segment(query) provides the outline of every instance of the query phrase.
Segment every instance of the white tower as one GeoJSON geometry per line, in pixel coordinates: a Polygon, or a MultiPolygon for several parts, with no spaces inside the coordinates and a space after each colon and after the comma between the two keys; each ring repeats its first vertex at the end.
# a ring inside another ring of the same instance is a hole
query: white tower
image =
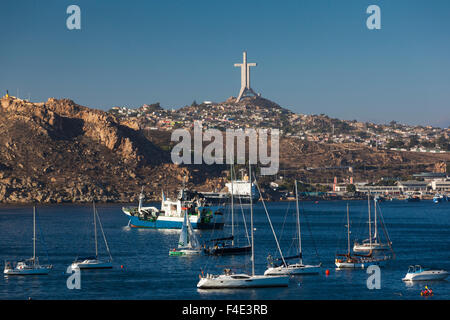
{"type": "Polygon", "coordinates": [[[253,67],[258,65],[255,63],[247,63],[247,54],[244,50],[243,55],[243,62],[241,63],[234,64],[235,67],[240,67],[241,69],[241,87],[240,92],[235,102],[239,102],[244,95],[248,94],[252,94],[255,96],[259,96],[253,90],[250,86],[250,67],[253,67]]]}

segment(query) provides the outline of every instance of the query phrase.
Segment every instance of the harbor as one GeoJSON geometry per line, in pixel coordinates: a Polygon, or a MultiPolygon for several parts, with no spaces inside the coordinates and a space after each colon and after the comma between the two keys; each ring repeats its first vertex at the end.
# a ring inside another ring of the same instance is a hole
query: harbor
{"type": "MultiPolygon", "coordinates": [[[[92,228],[92,205],[76,205],[70,204],[37,206],[37,220],[38,246],[38,254],[43,262],[47,256],[54,269],[46,276],[6,277],[0,281],[0,299],[138,299],[353,299],[425,299],[420,294],[426,284],[433,290],[433,299],[450,299],[450,285],[448,280],[410,283],[402,281],[411,265],[440,268],[450,270],[448,236],[450,221],[448,214],[450,203],[446,202],[435,204],[430,199],[415,203],[402,201],[382,202],[380,206],[397,257],[381,268],[381,290],[369,290],[366,285],[368,275],[365,269],[337,270],[334,264],[335,254],[347,246],[346,231],[346,211],[347,201],[301,201],[299,205],[302,219],[302,245],[304,257],[308,257],[308,262],[315,262],[315,247],[323,264],[318,275],[292,276],[286,288],[270,288],[211,290],[198,290],[196,285],[202,270],[219,273],[229,266],[239,267],[248,272],[251,266],[250,255],[208,256],[200,255],[181,257],[168,256],[168,252],[179,240],[181,230],[163,230],[129,227],[127,217],[118,204],[98,204],[97,208],[114,262],[112,269],[81,271],[81,290],[69,290],[66,286],[67,274],[66,269],[77,255],[88,254],[94,250],[94,236],[92,228]]],[[[32,210],[29,206],[1,206],[0,211],[0,259],[4,261],[13,257],[26,258],[32,254],[31,233],[33,229],[32,210]]],[[[267,268],[267,254],[275,256],[277,249],[261,201],[254,205],[255,267],[257,273],[262,274],[267,268]]],[[[287,213],[291,216],[296,211],[295,202],[272,202],[266,204],[281,246],[286,256],[297,228],[295,223],[285,223],[287,213]]],[[[367,200],[349,202],[352,239],[364,240],[367,236],[367,200]]],[[[218,230],[195,230],[196,235],[201,243],[217,235],[218,230]]],[[[225,212],[225,228],[231,227],[227,208],[225,212]]],[[[104,244],[99,240],[99,252],[105,252],[104,244]]]]}

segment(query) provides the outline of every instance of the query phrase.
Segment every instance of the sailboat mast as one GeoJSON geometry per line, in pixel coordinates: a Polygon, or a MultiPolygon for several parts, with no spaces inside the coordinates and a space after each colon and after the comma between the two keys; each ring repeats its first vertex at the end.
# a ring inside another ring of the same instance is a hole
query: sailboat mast
{"type": "MultiPolygon", "coordinates": [[[[254,236],[253,217],[253,204],[252,197],[250,194],[250,214],[251,234],[251,249],[252,255],[251,253],[252,269],[252,276],[256,275],[255,274],[254,252],[254,236]]],[[[251,189],[252,184],[251,171],[251,165],[249,160],[249,177],[250,191],[251,189]]]]}
{"type": "Polygon", "coordinates": [[[377,201],[374,196],[374,237],[373,237],[376,242],[377,236],[377,201]]]}
{"type": "Polygon", "coordinates": [[[95,205],[95,201],[93,201],[93,212],[94,226],[95,242],[95,253],[96,259],[98,256],[98,252],[97,237],[96,220],[95,211],[96,213],[95,205]]]}
{"type": "Polygon", "coordinates": [[[231,187],[231,217],[232,235],[232,246],[234,246],[234,191],[233,187],[234,185],[233,181],[234,177],[233,178],[233,173],[234,167],[233,169],[233,164],[231,161],[230,169],[231,187]]]}
{"type": "Polygon", "coordinates": [[[298,236],[299,248],[300,264],[303,264],[302,259],[302,254],[301,235],[300,223],[299,212],[299,208],[298,197],[297,180],[295,180],[295,184],[296,202],[296,214],[297,220],[298,236]]]}
{"type": "Polygon", "coordinates": [[[349,215],[349,206],[347,202],[347,230],[348,246],[348,256],[350,256],[350,232],[349,215]]]}
{"type": "Polygon", "coordinates": [[[370,250],[372,250],[372,241],[371,224],[371,213],[370,196],[370,190],[368,193],[368,211],[369,227],[369,238],[370,250]]]}
{"type": "Polygon", "coordinates": [[[35,264],[36,252],[36,221],[35,214],[36,208],[37,207],[33,206],[33,265],[35,264]]]}

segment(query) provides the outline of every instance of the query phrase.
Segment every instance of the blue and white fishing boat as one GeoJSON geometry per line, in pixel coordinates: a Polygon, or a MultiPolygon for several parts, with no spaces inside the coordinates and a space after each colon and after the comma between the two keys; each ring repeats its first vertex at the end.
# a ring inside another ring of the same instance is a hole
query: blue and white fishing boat
{"type": "Polygon", "coordinates": [[[168,229],[181,229],[183,225],[184,213],[188,213],[189,221],[193,229],[209,229],[222,228],[224,224],[223,217],[223,206],[209,206],[203,198],[199,194],[187,190],[183,187],[180,191],[177,198],[173,200],[165,197],[162,191],[161,210],[154,207],[143,207],[144,194],[142,190],[139,199],[139,207],[123,207],[122,210],[129,218],[129,226],[141,228],[168,229]]]}

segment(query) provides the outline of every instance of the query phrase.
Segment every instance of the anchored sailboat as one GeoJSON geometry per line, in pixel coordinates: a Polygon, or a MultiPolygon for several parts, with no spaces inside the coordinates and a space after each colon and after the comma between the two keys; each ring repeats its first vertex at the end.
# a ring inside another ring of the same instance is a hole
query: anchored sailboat
{"type": "Polygon", "coordinates": [[[93,214],[94,226],[95,248],[95,256],[87,257],[77,257],[73,263],[71,264],[71,268],[74,269],[78,268],[81,269],[101,269],[112,268],[112,258],[106,238],[103,229],[97,210],[95,206],[95,202],[93,200],[93,214]],[[100,228],[109,257],[109,260],[105,260],[99,259],[98,249],[97,230],[97,224],[96,226],[97,218],[99,223],[100,228]]]}
{"type": "MultiPolygon", "coordinates": [[[[350,238],[350,231],[349,210],[348,203],[347,205],[347,253],[343,254],[336,254],[335,264],[337,268],[364,268],[370,265],[381,265],[385,263],[390,257],[384,256],[374,256],[371,250],[367,255],[355,254],[351,255],[350,238]]],[[[370,236],[369,244],[371,245],[371,238],[370,236]]],[[[370,211],[369,213],[369,222],[370,220],[370,211]]]]}
{"type": "Polygon", "coordinates": [[[47,275],[52,268],[52,265],[40,265],[39,259],[36,255],[36,209],[34,205],[33,210],[33,257],[25,260],[16,262],[12,261],[6,261],[4,271],[5,276],[12,275],[47,275]]]}
{"type": "Polygon", "coordinates": [[[183,226],[182,227],[178,244],[178,248],[169,251],[169,256],[175,256],[190,255],[201,254],[202,251],[201,246],[197,238],[191,225],[189,215],[186,209],[184,216],[183,226]]]}
{"type": "Polygon", "coordinates": [[[299,213],[298,194],[297,185],[297,181],[295,180],[296,206],[297,230],[298,240],[298,244],[299,250],[298,255],[290,257],[282,257],[282,265],[274,265],[272,261],[272,265],[265,271],[264,275],[279,275],[286,274],[290,275],[301,274],[318,274],[320,270],[321,264],[315,265],[305,265],[303,262],[302,250],[301,233],[299,213]],[[300,262],[291,264],[287,263],[286,260],[296,259],[298,258],[300,262]]]}
{"type": "Polygon", "coordinates": [[[377,200],[374,199],[374,233],[372,238],[370,215],[371,211],[370,213],[371,208],[370,203],[370,192],[368,198],[368,203],[369,225],[369,238],[365,240],[361,243],[355,242],[353,247],[353,251],[356,252],[378,251],[389,250],[392,248],[392,243],[390,240],[385,227],[383,223],[381,212],[380,213],[381,218],[380,221],[386,237],[388,242],[384,243],[380,242],[378,232],[377,221],[378,223],[377,214],[377,200]]]}
{"type": "MultiPolygon", "coordinates": [[[[207,274],[206,276],[200,275],[200,279],[197,285],[197,288],[202,289],[214,289],[244,288],[267,287],[277,287],[288,286],[289,278],[288,276],[277,276],[255,275],[254,252],[254,239],[253,216],[253,205],[251,197],[250,199],[251,248],[251,253],[252,271],[251,275],[245,274],[246,273],[236,274],[232,273],[230,269],[225,269],[224,274],[218,275],[207,274]]],[[[249,164],[249,179],[251,182],[251,167],[249,164]]]]}
{"type": "MultiPolygon", "coordinates": [[[[250,253],[251,249],[250,240],[248,236],[247,228],[245,224],[245,216],[243,215],[244,226],[247,236],[248,243],[244,245],[237,245],[235,242],[234,203],[234,189],[233,191],[234,184],[233,182],[234,170],[232,163],[230,167],[231,187],[231,237],[224,237],[208,240],[211,244],[204,248],[204,253],[208,255],[220,255],[241,254],[245,254],[250,253]]],[[[251,181],[248,182],[251,184],[251,181]]]]}

